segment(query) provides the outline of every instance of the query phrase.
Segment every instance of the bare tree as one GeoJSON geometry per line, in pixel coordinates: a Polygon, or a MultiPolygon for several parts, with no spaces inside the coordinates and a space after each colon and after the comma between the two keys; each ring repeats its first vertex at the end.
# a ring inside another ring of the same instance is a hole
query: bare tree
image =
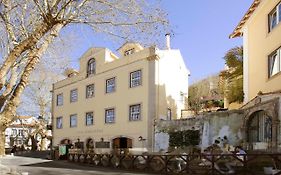
{"type": "MultiPolygon", "coordinates": [[[[52,71],[50,67],[46,64],[45,60],[39,64],[34,72],[30,78],[30,84],[25,90],[23,95],[21,99],[21,103],[17,109],[17,113],[21,115],[30,115],[34,117],[40,119],[34,124],[32,132],[27,133],[29,137],[32,141],[32,147],[34,150],[36,145],[34,146],[36,139],[35,139],[38,134],[41,138],[40,142],[41,148],[40,150],[44,150],[46,142],[46,140],[49,135],[47,128],[51,118],[51,93],[50,93],[53,83],[59,80],[63,77],[60,71],[56,72],[52,71]]],[[[55,58],[56,64],[52,69],[60,69],[64,70],[66,67],[59,64],[59,60],[55,58]]]]}
{"type": "Polygon", "coordinates": [[[159,2],[155,1],[137,0],[39,0],[0,0],[0,28],[2,39],[0,44],[1,48],[0,87],[0,155],[4,154],[5,129],[15,120],[16,114],[16,110],[20,102],[20,97],[29,82],[29,78],[36,65],[49,46],[55,39],[63,28],[72,24],[84,24],[89,26],[96,32],[102,32],[120,38],[127,40],[136,40],[145,39],[152,42],[151,38],[162,34],[161,30],[165,30],[165,26],[167,26],[166,15],[159,7],[159,2]]]}

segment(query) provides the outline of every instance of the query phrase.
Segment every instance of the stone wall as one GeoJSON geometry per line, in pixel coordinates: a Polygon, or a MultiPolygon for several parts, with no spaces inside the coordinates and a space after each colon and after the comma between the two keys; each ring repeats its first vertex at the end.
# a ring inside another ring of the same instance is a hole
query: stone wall
{"type": "Polygon", "coordinates": [[[156,127],[155,138],[155,150],[153,151],[158,151],[163,150],[167,151],[169,146],[169,138],[168,131],[180,131],[187,130],[191,129],[200,130],[201,134],[201,143],[200,145],[202,149],[212,144],[218,137],[222,138],[226,135],[231,145],[239,145],[243,138],[242,130],[244,115],[242,110],[230,110],[232,111],[215,112],[211,113],[207,113],[186,119],[172,120],[171,121],[161,120],[157,121],[156,127]]]}

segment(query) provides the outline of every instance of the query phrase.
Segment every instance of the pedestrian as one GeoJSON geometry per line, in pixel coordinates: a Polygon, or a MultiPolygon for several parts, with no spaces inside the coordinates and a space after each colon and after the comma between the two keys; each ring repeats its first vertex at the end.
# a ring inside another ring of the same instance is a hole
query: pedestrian
{"type": "Polygon", "coordinates": [[[246,158],[246,154],[248,154],[243,150],[241,146],[237,146],[235,149],[235,152],[236,156],[238,159],[233,159],[233,160],[226,163],[225,162],[225,166],[228,168],[228,172],[226,173],[230,174],[234,174],[235,172],[233,168],[234,167],[240,166],[240,167],[244,166],[244,162],[246,158]],[[241,160],[238,160],[239,158],[241,160]]]}
{"type": "Polygon", "coordinates": [[[246,156],[243,156],[247,154],[243,149],[241,146],[237,146],[235,149],[236,155],[239,155],[237,156],[240,160],[245,161],[244,158],[246,156]]]}
{"type": "Polygon", "coordinates": [[[14,145],[11,151],[11,155],[13,156],[16,152],[17,151],[17,147],[18,146],[14,145]]]}

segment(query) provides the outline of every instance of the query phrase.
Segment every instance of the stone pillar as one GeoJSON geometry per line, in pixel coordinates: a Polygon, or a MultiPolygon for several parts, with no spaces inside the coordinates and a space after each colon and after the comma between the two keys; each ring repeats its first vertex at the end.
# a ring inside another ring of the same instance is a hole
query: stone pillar
{"type": "Polygon", "coordinates": [[[243,143],[243,145],[241,145],[244,149],[249,150],[253,149],[252,148],[250,144],[249,146],[248,137],[247,125],[245,124],[239,129],[241,129],[240,132],[241,130],[241,135],[243,143]]]}

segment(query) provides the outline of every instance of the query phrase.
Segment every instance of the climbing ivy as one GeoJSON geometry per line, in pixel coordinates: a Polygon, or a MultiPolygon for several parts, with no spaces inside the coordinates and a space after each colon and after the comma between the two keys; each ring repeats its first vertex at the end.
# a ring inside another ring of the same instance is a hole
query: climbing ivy
{"type": "Polygon", "coordinates": [[[184,131],[179,131],[169,132],[169,146],[174,147],[180,147],[191,146],[195,146],[199,144],[200,136],[199,130],[186,130],[184,131]]]}

